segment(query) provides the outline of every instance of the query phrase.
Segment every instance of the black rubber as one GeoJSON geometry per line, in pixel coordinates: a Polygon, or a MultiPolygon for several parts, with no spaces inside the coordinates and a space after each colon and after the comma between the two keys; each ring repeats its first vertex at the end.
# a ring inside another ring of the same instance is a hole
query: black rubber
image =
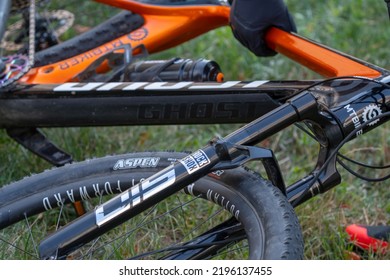
{"type": "MultiPolygon", "coordinates": [[[[24,179],[4,187],[0,189],[0,228],[21,224],[26,218],[51,209],[62,203],[70,203],[69,197],[79,200],[104,195],[115,191],[120,184],[120,192],[125,190],[144,178],[148,177],[186,155],[182,153],[166,152],[150,152],[146,153],[136,153],[106,157],[73,164],[47,171],[24,179]],[[72,193],[72,196],[66,195],[72,193]]],[[[198,196],[229,211],[242,225],[247,236],[249,247],[249,259],[303,259],[303,243],[300,225],[293,209],[283,194],[275,187],[255,173],[243,168],[237,168],[233,170],[219,171],[202,178],[193,185],[186,187],[185,192],[194,196],[198,196]]],[[[5,238],[0,230],[0,249],[5,238]]],[[[199,215],[196,211],[189,215],[199,215]]]]}
{"type": "Polygon", "coordinates": [[[36,53],[34,67],[38,67],[54,63],[81,54],[117,38],[126,34],[142,26],[144,22],[143,18],[139,15],[127,11],[123,11],[113,17],[90,30],[59,44],[36,53]]]}

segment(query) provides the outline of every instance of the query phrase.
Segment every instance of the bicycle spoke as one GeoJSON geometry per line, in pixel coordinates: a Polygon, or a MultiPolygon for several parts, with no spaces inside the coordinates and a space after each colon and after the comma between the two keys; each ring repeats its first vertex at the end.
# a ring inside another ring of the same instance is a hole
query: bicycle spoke
{"type": "MultiPolygon", "coordinates": [[[[114,238],[108,243],[102,245],[90,252],[89,253],[91,254],[105,246],[106,246],[115,242],[120,239],[124,239],[123,240],[120,244],[121,246],[125,241],[125,240],[135,233],[138,228],[153,224],[157,219],[157,221],[163,217],[175,211],[180,208],[182,208],[189,204],[198,199],[198,197],[194,197],[189,201],[161,214],[153,219],[148,221],[145,220],[150,216],[154,209],[156,209],[157,205],[153,206],[143,218],[135,227],[135,228],[114,238]]],[[[110,256],[113,256],[111,255],[115,252],[112,252],[110,256]]],[[[94,241],[95,243],[93,244],[96,244],[96,240],[94,241]]],[[[92,246],[90,250],[93,248],[92,246]]]]}
{"type": "Polygon", "coordinates": [[[25,213],[24,217],[25,215],[25,219],[27,226],[27,227],[29,230],[29,235],[33,244],[33,248],[35,251],[35,253],[38,259],[39,253],[37,249],[37,247],[33,234],[32,235],[31,225],[29,223],[28,218],[25,213]]]}

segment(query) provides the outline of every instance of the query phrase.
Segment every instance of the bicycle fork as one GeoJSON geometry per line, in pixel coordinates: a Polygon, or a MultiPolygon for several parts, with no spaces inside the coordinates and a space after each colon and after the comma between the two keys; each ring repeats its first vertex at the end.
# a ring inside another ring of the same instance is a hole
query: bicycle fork
{"type": "Polygon", "coordinates": [[[211,172],[216,170],[234,168],[239,166],[250,160],[258,159],[262,160],[268,175],[276,186],[280,187],[285,194],[285,189],[280,171],[272,152],[266,149],[249,146],[259,142],[271,135],[283,129],[297,121],[303,120],[308,116],[318,112],[316,99],[309,92],[304,92],[278,108],[239,129],[223,139],[212,140],[209,144],[138,184],[117,196],[65,226],[42,241],[39,247],[40,257],[44,259],[63,259],[71,252],[152,206],[211,172]]]}

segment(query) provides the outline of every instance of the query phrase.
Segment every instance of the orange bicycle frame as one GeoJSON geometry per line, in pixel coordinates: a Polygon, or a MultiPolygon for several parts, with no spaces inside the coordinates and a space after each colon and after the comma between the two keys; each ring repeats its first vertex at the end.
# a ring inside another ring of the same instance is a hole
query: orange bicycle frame
{"type": "MultiPolygon", "coordinates": [[[[113,50],[114,47],[128,44],[134,48],[141,45],[145,46],[149,53],[154,53],[171,48],[216,28],[229,25],[229,6],[206,5],[194,6],[161,6],[145,4],[131,0],[96,0],[96,1],[137,13],[144,18],[144,26],[130,33],[82,54],[59,62],[31,69],[20,81],[29,84],[51,84],[62,83],[70,81],[89,66],[91,61],[82,58],[89,54],[96,59],[113,50]]],[[[266,39],[268,44],[271,48],[326,77],[345,76],[361,76],[376,78],[381,76],[381,71],[369,64],[305,39],[294,34],[285,32],[276,28],[271,28],[267,34],[266,39]]]]}

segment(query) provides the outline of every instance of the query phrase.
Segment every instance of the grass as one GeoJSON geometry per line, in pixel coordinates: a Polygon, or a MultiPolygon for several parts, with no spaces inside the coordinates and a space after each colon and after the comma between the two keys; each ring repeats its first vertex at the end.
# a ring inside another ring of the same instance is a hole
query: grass
{"type": "MultiPolygon", "coordinates": [[[[351,223],[376,224],[390,224],[390,192],[386,182],[373,184],[357,179],[340,168],[343,181],[338,187],[312,200],[297,208],[297,213],[301,223],[305,241],[305,259],[347,259],[352,246],[346,241],[345,226],[351,223]]],[[[390,36],[390,24],[384,2],[375,0],[349,0],[341,1],[333,0],[323,1],[309,0],[305,1],[289,0],[287,2],[294,17],[300,34],[383,67],[390,68],[388,44],[390,36]]],[[[207,141],[216,135],[225,135],[240,125],[217,125],[104,127],[88,128],[44,129],[45,133],[58,145],[73,155],[76,160],[132,151],[155,150],[193,150],[204,145],[207,141]]],[[[245,49],[233,38],[230,29],[226,27],[211,32],[173,49],[154,56],[160,58],[169,58],[179,56],[185,58],[205,58],[217,61],[223,69],[228,80],[253,80],[310,79],[320,77],[279,55],[271,58],[258,58],[245,49]]],[[[295,128],[289,128],[270,139],[268,143],[274,150],[279,161],[287,182],[293,182],[308,172],[314,166],[318,147],[312,140],[295,128]]],[[[47,163],[28,152],[7,137],[5,131],[0,131],[0,183],[5,184],[33,173],[40,172],[50,167],[47,163]]],[[[358,159],[376,164],[388,163],[390,158],[389,147],[389,127],[385,126],[349,143],[342,151],[358,159]]],[[[390,259],[390,254],[384,255],[367,254],[366,259],[390,259]]]]}

